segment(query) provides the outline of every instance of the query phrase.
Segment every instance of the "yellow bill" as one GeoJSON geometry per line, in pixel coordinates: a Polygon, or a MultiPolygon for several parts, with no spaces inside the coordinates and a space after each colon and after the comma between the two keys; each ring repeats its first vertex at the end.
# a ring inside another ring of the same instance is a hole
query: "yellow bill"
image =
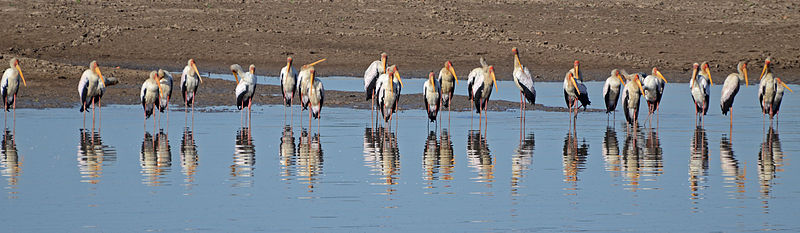
{"type": "Polygon", "coordinates": [[[743,69],[744,77],[746,82],[746,86],[749,85],[748,76],[746,66],[744,66],[743,69]]]}
{"type": "Polygon", "coordinates": [[[24,78],[24,76],[21,70],[21,68],[19,64],[16,64],[15,67],[17,69],[22,80],[24,85],[27,86],[26,82],[24,78]]]}
{"type": "Polygon", "coordinates": [[[661,73],[661,72],[657,70],[656,73],[660,79],[661,78],[665,83],[669,83],[668,82],[665,78],[661,73]]]}
{"type": "Polygon", "coordinates": [[[192,67],[201,83],[203,82],[198,70],[194,62],[192,63],[192,67]]]}
{"type": "Polygon", "coordinates": [[[100,78],[100,81],[104,83],[105,84],[103,76],[100,71],[99,66],[97,66],[94,71],[97,73],[100,78]]]}
{"type": "Polygon", "coordinates": [[[313,66],[317,64],[325,61],[327,59],[323,58],[325,59],[322,59],[307,65],[305,66],[313,66]]]}
{"type": "Polygon", "coordinates": [[[782,85],[788,90],[791,92],[793,92],[793,90],[787,86],[784,82],[781,81],[783,80],[778,79],[778,82],[782,85]]]}
{"type": "Polygon", "coordinates": [[[401,85],[401,87],[403,87],[403,83],[401,77],[399,73],[399,70],[398,72],[396,68],[394,72],[394,77],[397,78],[401,85]]]}
{"type": "Polygon", "coordinates": [[[457,85],[458,83],[458,79],[455,71],[454,70],[454,69],[451,64],[450,66],[449,64],[448,68],[447,68],[450,73],[454,76],[456,83],[457,85]]]}
{"type": "Polygon", "coordinates": [[[575,80],[575,78],[572,73],[569,74],[569,78],[571,82],[571,83],[574,87],[576,90],[579,96],[581,93],[579,89],[575,80]]]}

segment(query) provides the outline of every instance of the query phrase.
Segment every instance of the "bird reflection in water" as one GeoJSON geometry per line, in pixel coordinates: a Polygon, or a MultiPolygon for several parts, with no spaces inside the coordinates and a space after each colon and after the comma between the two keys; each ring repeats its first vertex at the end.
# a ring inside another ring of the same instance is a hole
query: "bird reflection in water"
{"type": "Polygon", "coordinates": [[[774,179],[779,177],[776,172],[783,172],[784,157],[778,132],[774,128],[770,127],[761,146],[758,161],[759,168],[758,173],[762,203],[765,212],[769,212],[769,204],[768,199],[772,199],[771,192],[775,183],[774,179]]]}
{"type": "Polygon", "coordinates": [[[529,133],[524,138],[520,138],[520,143],[518,147],[514,152],[512,156],[512,160],[511,167],[512,171],[511,176],[511,192],[512,196],[518,196],[518,190],[520,187],[519,183],[523,182],[523,178],[525,177],[524,173],[531,169],[535,144],[534,135],[533,133],[529,133]]]}
{"type": "Polygon", "coordinates": [[[142,143],[142,147],[140,159],[140,164],[142,168],[141,172],[144,177],[142,183],[151,186],[155,186],[168,185],[167,181],[162,179],[168,174],[171,169],[171,150],[167,134],[161,129],[154,139],[150,132],[145,132],[144,138],[142,143]]]}
{"type": "Polygon", "coordinates": [[[746,168],[739,163],[734,154],[732,140],[728,136],[723,134],[720,143],[720,164],[725,185],[726,188],[734,188],[734,191],[728,191],[730,198],[735,199],[741,199],[745,198],[744,193],[745,195],[746,168]]]}
{"type": "Polygon", "coordinates": [[[365,128],[364,143],[364,155],[365,165],[371,168],[372,175],[379,175],[382,182],[372,184],[384,185],[388,186],[385,193],[380,193],[391,195],[396,191],[394,186],[396,185],[400,170],[400,156],[396,136],[386,128],[380,127],[374,130],[370,127],[365,128]]]}
{"type": "Polygon", "coordinates": [[[255,149],[251,133],[251,129],[248,127],[243,127],[238,130],[236,136],[234,155],[233,157],[234,163],[230,166],[231,172],[230,174],[233,187],[252,187],[254,182],[253,178],[254,174],[255,156],[255,149]]]}
{"type": "Polygon", "coordinates": [[[650,182],[655,181],[655,177],[660,176],[663,172],[663,159],[662,150],[658,136],[657,128],[651,128],[646,133],[635,129],[627,131],[622,154],[617,161],[618,168],[614,170],[622,173],[626,188],[624,189],[632,191],[658,189],[654,187],[649,187],[642,185],[646,182],[650,182]],[[641,134],[647,134],[646,138],[641,134]]]}
{"type": "MultiPolygon", "coordinates": [[[[434,131],[430,131],[428,135],[423,153],[423,180],[427,181],[424,188],[428,189],[445,188],[450,188],[451,186],[450,181],[454,179],[452,175],[454,166],[453,146],[447,129],[442,129],[440,138],[439,139],[434,131]],[[436,185],[440,183],[442,185],[436,185]]],[[[430,191],[425,194],[452,194],[453,192],[449,191],[443,192],[436,192],[430,191]]]]}
{"type": "Polygon", "coordinates": [[[296,162],[297,164],[296,168],[298,175],[307,185],[309,192],[313,192],[314,185],[318,183],[318,176],[322,174],[323,162],[323,154],[320,142],[320,135],[315,133],[313,137],[310,137],[307,131],[304,128],[299,139],[299,144],[297,150],[298,157],[296,162]]]}
{"type": "MultiPolygon", "coordinates": [[[[470,130],[468,136],[467,151],[467,155],[469,166],[473,168],[473,171],[477,172],[478,177],[472,178],[476,182],[485,183],[487,188],[491,188],[494,181],[494,162],[491,153],[484,136],[479,130],[470,130]]],[[[485,193],[489,195],[493,193],[485,193]]]]}
{"type": "Polygon", "coordinates": [[[280,140],[281,140],[279,147],[281,170],[281,176],[287,178],[282,178],[282,180],[288,180],[294,175],[292,167],[294,166],[296,159],[296,146],[295,139],[293,135],[292,127],[289,125],[285,125],[282,132],[280,140]]]}
{"type": "MultiPolygon", "coordinates": [[[[563,166],[564,182],[571,183],[572,187],[564,189],[566,190],[576,192],[577,190],[577,181],[579,181],[578,174],[581,170],[585,169],[585,165],[588,154],[589,146],[584,140],[579,144],[575,131],[570,130],[564,140],[563,155],[562,160],[563,166]]],[[[571,193],[570,195],[574,195],[577,193],[571,193]]]]}
{"type": "Polygon", "coordinates": [[[185,176],[184,180],[184,184],[187,189],[192,187],[195,183],[195,174],[198,166],[198,162],[199,158],[197,149],[191,128],[186,127],[183,132],[180,151],[182,172],[185,176]]]}
{"type": "Polygon", "coordinates": [[[702,191],[708,187],[707,183],[708,167],[709,162],[708,157],[709,153],[708,148],[708,142],[705,130],[701,126],[697,126],[694,131],[691,143],[691,154],[689,164],[689,176],[690,198],[695,207],[692,207],[693,211],[698,212],[698,202],[703,199],[703,195],[702,191]]]}
{"type": "Polygon", "coordinates": [[[605,163],[605,170],[611,173],[612,177],[617,177],[620,175],[622,160],[619,149],[619,143],[617,137],[617,132],[613,127],[607,126],[603,140],[602,145],[602,151],[605,163]]]}
{"type": "Polygon", "coordinates": [[[84,129],[80,129],[80,142],[77,154],[78,167],[81,174],[81,182],[95,184],[99,182],[102,175],[103,167],[108,165],[116,160],[116,152],[114,148],[103,144],[99,131],[92,131],[84,129]]]}
{"type": "Polygon", "coordinates": [[[1,143],[0,154],[2,154],[2,159],[0,159],[0,174],[5,177],[8,184],[7,189],[9,190],[8,194],[10,199],[14,199],[18,198],[18,192],[16,191],[20,175],[22,172],[22,162],[18,153],[13,133],[6,129],[4,132],[1,143]]]}

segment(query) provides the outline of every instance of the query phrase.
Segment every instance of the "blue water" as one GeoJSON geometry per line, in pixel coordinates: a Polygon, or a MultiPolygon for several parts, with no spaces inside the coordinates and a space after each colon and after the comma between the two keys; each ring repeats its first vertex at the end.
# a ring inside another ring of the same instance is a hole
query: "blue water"
{"type": "MultiPolygon", "coordinates": [[[[762,125],[753,86],[742,89],[736,102],[733,135],[729,135],[728,118],[713,104],[704,126],[696,129],[687,84],[668,85],[657,129],[644,125],[637,131],[625,128],[622,114],[609,124],[605,113],[581,113],[573,131],[566,113],[528,111],[524,132],[519,124],[518,111],[490,112],[488,130],[482,135],[476,131],[478,120],[471,121],[469,112],[452,113],[450,122],[444,121],[442,129],[430,135],[423,110],[400,111],[398,126],[389,129],[371,126],[370,111],[325,107],[319,127],[308,129],[307,114],[301,121],[296,107],[294,121],[285,120],[282,106],[255,106],[250,128],[243,129],[239,111],[195,112],[193,129],[182,111],[171,111],[169,122],[162,116],[160,129],[153,130],[152,118],[143,125],[139,106],[104,106],[100,130],[82,132],[82,117],[76,109],[18,109],[16,123],[3,138],[1,167],[3,195],[0,223],[4,232],[245,231],[397,231],[615,231],[657,232],[704,231],[749,231],[772,230],[800,231],[796,211],[800,197],[800,170],[792,160],[800,151],[800,117],[795,94],[787,92],[777,128],[762,125]]],[[[561,83],[537,83],[538,103],[562,107],[561,83]]],[[[587,83],[595,107],[603,106],[598,83],[587,83]]],[[[514,89],[501,82],[501,92],[518,101],[514,89]]],[[[719,86],[713,86],[712,104],[718,102],[719,86]]],[[[326,81],[326,87],[340,86],[337,81],[326,81]]]]}

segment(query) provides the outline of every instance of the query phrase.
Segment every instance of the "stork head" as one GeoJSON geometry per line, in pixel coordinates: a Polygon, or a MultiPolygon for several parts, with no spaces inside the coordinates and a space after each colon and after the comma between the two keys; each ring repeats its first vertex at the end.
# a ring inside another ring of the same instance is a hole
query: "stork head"
{"type": "Polygon", "coordinates": [[[90,69],[96,74],[100,77],[100,81],[104,83],[104,79],[102,74],[96,61],[92,61],[90,64],[90,69]]]}
{"type": "Polygon", "coordinates": [[[740,78],[744,78],[746,82],[746,85],[749,85],[747,70],[747,63],[743,61],[742,61],[738,63],[737,68],[737,69],[740,74],[740,78]]]}
{"type": "Polygon", "coordinates": [[[239,74],[239,69],[241,69],[239,65],[237,64],[233,64],[235,65],[231,65],[231,71],[233,74],[235,78],[237,84],[239,83],[238,72],[239,74]]]}
{"type": "Polygon", "coordinates": [[[772,58],[770,57],[768,57],[765,61],[765,63],[761,74],[759,79],[762,79],[766,73],[766,71],[770,68],[768,68],[771,63],[772,58]]]}
{"type": "Polygon", "coordinates": [[[624,79],[623,79],[619,69],[613,69],[611,72],[611,76],[619,79],[623,86],[625,83],[624,79]]]}
{"type": "Polygon", "coordinates": [[[668,82],[658,69],[655,67],[653,67],[652,72],[653,75],[655,75],[660,78],[666,83],[668,83],[668,82]]]}
{"type": "Polygon", "coordinates": [[[701,66],[702,71],[705,72],[706,76],[709,80],[711,85],[713,86],[713,79],[711,77],[710,70],[708,62],[703,62],[701,66]]]}
{"type": "Polygon", "coordinates": [[[22,73],[20,65],[21,63],[17,58],[13,58],[10,62],[11,68],[13,68],[17,70],[22,80],[24,85],[27,86],[23,73],[22,73]]]}
{"type": "Polygon", "coordinates": [[[432,71],[430,72],[429,73],[429,81],[432,86],[434,86],[435,89],[435,83],[434,78],[435,76],[433,71],[432,71]]]}
{"type": "Polygon", "coordinates": [[[453,75],[457,85],[458,83],[458,81],[456,73],[452,64],[449,60],[445,62],[445,67],[448,71],[449,72],[453,75]]]}
{"type": "Polygon", "coordinates": [[[572,78],[576,78],[578,79],[583,78],[578,75],[580,75],[579,70],[579,66],[580,62],[577,60],[575,60],[574,63],[574,68],[573,66],[575,75],[576,76],[578,77],[574,77],[572,78]]]}

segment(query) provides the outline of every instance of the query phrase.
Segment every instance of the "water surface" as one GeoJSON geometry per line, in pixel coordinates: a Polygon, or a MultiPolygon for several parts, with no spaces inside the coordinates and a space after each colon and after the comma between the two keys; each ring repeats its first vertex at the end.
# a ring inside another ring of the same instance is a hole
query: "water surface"
{"type": "MultiPolygon", "coordinates": [[[[325,107],[319,129],[307,126],[307,119],[285,120],[283,106],[255,106],[251,126],[243,126],[237,111],[196,112],[193,127],[179,110],[170,113],[169,125],[163,117],[160,129],[154,130],[150,119],[144,127],[139,106],[111,106],[103,108],[100,130],[82,130],[82,117],[76,109],[18,110],[16,126],[3,134],[0,167],[3,191],[1,223],[8,232],[229,231],[534,231],[747,231],[774,230],[800,231],[796,210],[800,199],[800,171],[791,158],[800,152],[799,113],[795,94],[787,93],[778,128],[763,127],[753,87],[742,89],[736,102],[734,127],[731,135],[727,116],[720,116],[718,105],[712,104],[704,126],[696,127],[686,84],[669,84],[658,123],[633,131],[623,125],[624,116],[608,123],[605,113],[581,113],[573,130],[564,112],[528,112],[525,130],[521,130],[517,111],[489,113],[489,131],[480,133],[469,112],[453,113],[442,129],[431,133],[422,110],[400,111],[398,125],[390,129],[370,124],[370,111],[325,107]]],[[[562,106],[560,83],[537,83],[540,104],[562,106]]],[[[587,83],[595,106],[602,106],[599,83],[587,83]]],[[[518,99],[514,89],[501,82],[500,98],[518,99]]],[[[716,104],[720,87],[715,85],[711,99],[716,104]]],[[[326,87],[338,86],[335,81],[327,81],[326,87]]]]}

